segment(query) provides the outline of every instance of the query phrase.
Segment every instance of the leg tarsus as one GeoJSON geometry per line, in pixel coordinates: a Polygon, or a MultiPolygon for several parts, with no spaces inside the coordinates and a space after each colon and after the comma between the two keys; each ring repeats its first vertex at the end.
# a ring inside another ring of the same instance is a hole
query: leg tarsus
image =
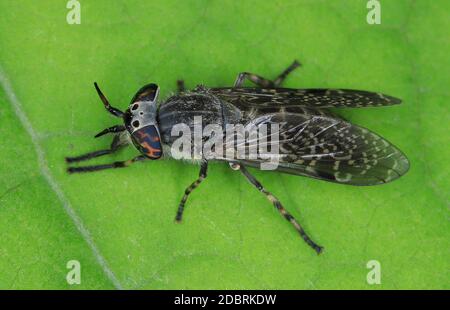
{"type": "Polygon", "coordinates": [[[185,205],[185,204],[189,196],[192,192],[193,190],[197,188],[200,184],[207,176],[207,171],[208,163],[206,160],[202,160],[200,169],[199,176],[190,186],[186,188],[185,192],[181,201],[180,202],[175,219],[176,222],[181,223],[185,205]]]}
{"type": "Polygon", "coordinates": [[[294,60],[293,63],[280,74],[278,76],[274,81],[267,79],[256,74],[251,73],[247,72],[243,72],[238,75],[234,84],[234,87],[242,87],[246,79],[252,82],[258,86],[264,88],[273,88],[281,86],[286,77],[295,69],[301,65],[297,60],[294,60]]]}
{"type": "Polygon", "coordinates": [[[122,168],[127,167],[133,163],[137,161],[139,161],[147,159],[144,155],[140,155],[132,159],[125,161],[119,161],[108,164],[97,165],[80,167],[70,167],[66,170],[70,173],[78,173],[91,172],[108,169],[113,168],[122,168]]]}
{"type": "Polygon", "coordinates": [[[73,163],[88,160],[97,157],[105,155],[114,153],[115,152],[121,147],[125,145],[125,142],[121,140],[120,136],[116,135],[113,140],[109,149],[101,150],[88,153],[79,156],[73,157],[66,157],[65,159],[67,163],[73,163]]]}
{"type": "Polygon", "coordinates": [[[244,176],[246,177],[248,181],[267,197],[268,200],[273,203],[274,207],[278,210],[283,217],[291,223],[298,232],[304,241],[319,254],[323,251],[323,247],[316,244],[307,234],[302,227],[292,215],[283,207],[281,203],[273,194],[266,190],[258,180],[242,165],[238,165],[234,164],[233,169],[235,170],[239,169],[244,176]]]}
{"type": "Polygon", "coordinates": [[[67,163],[73,163],[88,160],[97,157],[113,153],[115,151],[110,149],[104,149],[106,150],[101,150],[88,153],[79,156],[73,157],[66,157],[65,159],[67,163]]]}
{"type": "Polygon", "coordinates": [[[238,75],[234,84],[234,87],[241,87],[244,85],[245,79],[247,79],[252,82],[258,86],[262,88],[272,88],[275,86],[273,82],[267,79],[255,74],[248,72],[243,72],[238,75]]]}
{"type": "Polygon", "coordinates": [[[301,66],[301,64],[296,60],[294,60],[292,64],[287,68],[275,79],[273,83],[274,83],[275,87],[277,87],[281,85],[285,79],[292,71],[301,66]]]}
{"type": "Polygon", "coordinates": [[[185,84],[184,80],[177,80],[177,87],[178,93],[180,93],[185,92],[186,88],[185,89],[185,84]]]}

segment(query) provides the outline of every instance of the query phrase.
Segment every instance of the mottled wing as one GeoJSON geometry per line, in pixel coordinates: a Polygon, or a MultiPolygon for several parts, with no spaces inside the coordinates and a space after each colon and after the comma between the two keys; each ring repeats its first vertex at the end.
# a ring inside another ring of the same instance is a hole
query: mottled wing
{"type": "Polygon", "coordinates": [[[378,106],[387,106],[401,103],[400,99],[380,93],[356,90],[344,89],[300,89],[278,88],[212,88],[208,90],[223,100],[233,104],[238,107],[251,105],[287,107],[292,106],[302,106],[320,108],[330,108],[334,107],[338,108],[347,107],[352,108],[378,106]]]}
{"type": "MultiPolygon", "coordinates": [[[[271,154],[264,154],[266,159],[251,160],[245,159],[237,160],[245,165],[260,168],[261,162],[267,162],[267,158],[278,159],[277,171],[293,174],[306,176],[334,182],[352,185],[375,185],[389,182],[406,173],[409,168],[409,162],[405,155],[393,145],[378,135],[364,128],[360,127],[338,118],[323,116],[288,113],[276,113],[261,116],[252,121],[251,125],[260,128],[269,124],[279,123],[279,154],[270,158],[271,154]]],[[[245,141],[246,149],[255,148],[258,143],[258,139],[251,139],[247,137],[245,141]]],[[[232,144],[226,142],[226,147],[230,148],[232,144]]]]}

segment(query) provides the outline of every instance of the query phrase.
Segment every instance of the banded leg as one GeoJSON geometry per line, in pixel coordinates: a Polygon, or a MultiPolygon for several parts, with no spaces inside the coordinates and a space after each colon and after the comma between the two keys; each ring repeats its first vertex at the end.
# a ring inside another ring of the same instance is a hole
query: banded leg
{"type": "Polygon", "coordinates": [[[241,72],[237,77],[234,84],[234,87],[243,87],[245,80],[246,79],[247,79],[255,84],[260,87],[265,88],[274,88],[275,86],[273,82],[272,81],[255,74],[248,72],[241,72]]]}
{"type": "Polygon", "coordinates": [[[116,108],[112,107],[107,99],[101,91],[97,83],[95,82],[94,81],[94,85],[97,92],[107,111],[113,115],[117,117],[118,117],[122,118],[124,113],[116,108]]]}
{"type": "Polygon", "coordinates": [[[192,183],[189,187],[186,188],[184,195],[180,203],[177,211],[176,218],[175,217],[176,222],[181,222],[184,210],[184,207],[189,195],[190,195],[193,190],[197,188],[200,184],[207,176],[207,171],[208,163],[206,160],[202,160],[201,166],[198,179],[192,183]]]}
{"type": "Polygon", "coordinates": [[[106,149],[92,152],[84,154],[79,156],[73,157],[66,157],[65,159],[67,163],[71,163],[83,161],[91,159],[97,157],[105,155],[114,153],[115,152],[122,147],[125,146],[126,142],[121,139],[119,135],[118,135],[114,137],[114,138],[109,149],[106,149]]]}
{"type": "Polygon", "coordinates": [[[258,180],[242,165],[234,164],[229,164],[233,170],[240,170],[242,174],[246,177],[248,181],[267,197],[268,200],[273,203],[274,207],[278,210],[283,217],[291,223],[298,232],[304,241],[311,247],[319,254],[322,252],[323,248],[315,243],[306,233],[302,227],[292,215],[283,207],[281,203],[273,194],[266,190],[258,180]]]}
{"type": "Polygon", "coordinates": [[[246,79],[247,79],[260,87],[265,88],[272,88],[279,87],[283,82],[288,75],[296,68],[300,66],[300,63],[295,59],[294,62],[280,74],[278,76],[274,81],[272,81],[255,74],[247,72],[243,72],[239,74],[234,84],[234,87],[242,87],[246,79]]]}
{"type": "Polygon", "coordinates": [[[296,60],[294,60],[293,63],[280,74],[279,75],[273,82],[275,86],[276,87],[280,86],[289,74],[298,67],[300,66],[300,63],[296,60]]]}
{"type": "Polygon", "coordinates": [[[97,165],[80,167],[70,167],[66,170],[70,173],[80,173],[91,172],[108,169],[113,168],[123,168],[127,167],[133,163],[139,161],[141,161],[147,159],[144,155],[140,155],[132,159],[125,161],[119,161],[108,164],[97,165]]]}

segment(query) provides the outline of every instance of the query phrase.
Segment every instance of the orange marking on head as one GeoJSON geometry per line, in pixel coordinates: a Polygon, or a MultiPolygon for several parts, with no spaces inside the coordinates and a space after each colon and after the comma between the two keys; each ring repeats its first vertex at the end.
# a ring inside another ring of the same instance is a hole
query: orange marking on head
{"type": "Polygon", "coordinates": [[[148,156],[156,158],[160,156],[156,155],[154,154],[158,152],[160,153],[161,151],[160,149],[156,149],[150,146],[147,142],[142,142],[141,145],[147,152],[147,154],[148,156]]]}
{"type": "Polygon", "coordinates": [[[147,133],[143,131],[139,130],[140,131],[137,131],[138,136],[139,134],[139,138],[142,138],[149,137],[147,133]]]}

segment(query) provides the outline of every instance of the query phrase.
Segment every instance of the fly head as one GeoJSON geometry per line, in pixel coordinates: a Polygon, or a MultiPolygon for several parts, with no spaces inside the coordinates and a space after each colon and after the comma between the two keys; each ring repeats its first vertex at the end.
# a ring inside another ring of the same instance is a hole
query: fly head
{"type": "Polygon", "coordinates": [[[162,155],[161,139],[157,122],[157,99],[159,92],[159,87],[155,84],[148,84],[140,89],[133,98],[128,108],[123,115],[125,126],[130,134],[133,143],[141,153],[150,159],[159,159],[162,155]]]}

